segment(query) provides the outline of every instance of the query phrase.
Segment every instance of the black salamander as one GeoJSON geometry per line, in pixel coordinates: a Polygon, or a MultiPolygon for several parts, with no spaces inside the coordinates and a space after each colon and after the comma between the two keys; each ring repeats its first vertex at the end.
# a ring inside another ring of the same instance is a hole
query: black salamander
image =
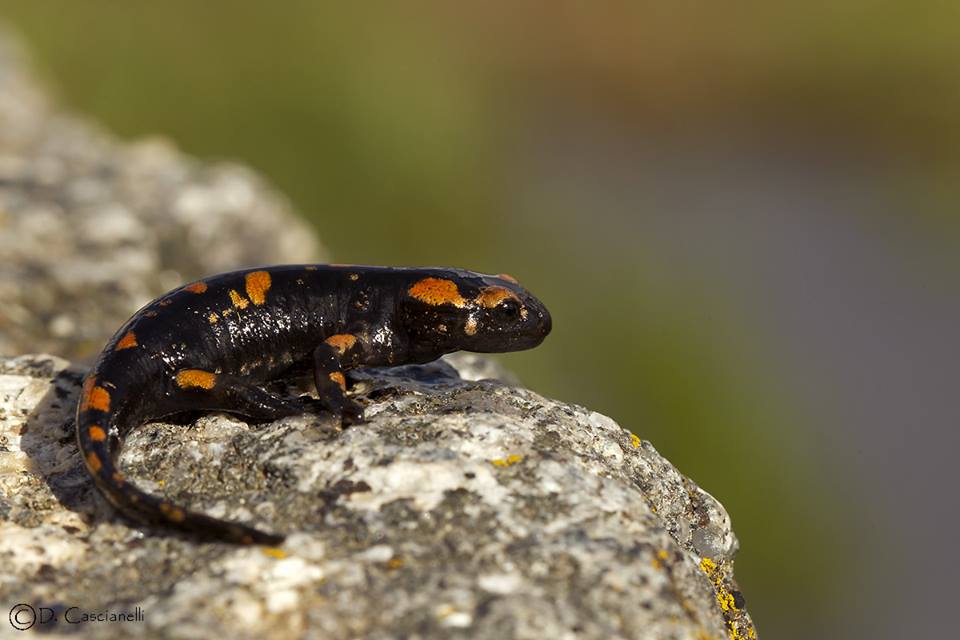
{"type": "Polygon", "coordinates": [[[115,466],[124,436],[141,423],[180,412],[198,410],[232,412],[260,422],[320,409],[331,412],[347,424],[363,421],[363,407],[347,396],[344,372],[354,367],[387,366],[428,362],[452,351],[503,352],[527,349],[539,345],[552,328],[547,308],[508,275],[489,276],[462,270],[368,267],[341,265],[286,265],[232,272],[194,282],[160,297],[137,312],[113,337],[84,381],[76,418],[78,449],[99,490],[124,515],[143,523],[176,528],[206,539],[243,544],[279,544],[285,537],[192,512],[134,487],[115,466]],[[265,389],[262,383],[312,369],[319,400],[283,397],[265,389]]]}

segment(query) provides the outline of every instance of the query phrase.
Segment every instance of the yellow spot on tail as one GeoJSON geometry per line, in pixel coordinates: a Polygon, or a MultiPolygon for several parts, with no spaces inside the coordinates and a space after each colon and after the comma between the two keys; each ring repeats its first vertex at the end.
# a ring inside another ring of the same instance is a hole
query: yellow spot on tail
{"type": "Polygon", "coordinates": [[[110,394],[106,389],[100,386],[96,386],[96,378],[92,376],[86,379],[83,386],[80,408],[81,411],[94,410],[105,412],[110,412],[110,394]]]}
{"type": "Polygon", "coordinates": [[[87,454],[85,459],[87,467],[91,472],[95,473],[99,472],[102,467],[102,462],[98,456],[95,452],[91,452],[87,454]]]}
{"type": "Polygon", "coordinates": [[[329,374],[329,379],[336,383],[340,386],[342,390],[346,390],[346,382],[344,376],[341,372],[337,371],[329,374]]]}
{"type": "Polygon", "coordinates": [[[433,306],[438,306],[444,304],[451,304],[460,308],[467,306],[467,300],[462,297],[457,286],[452,280],[428,277],[419,281],[409,288],[408,293],[414,298],[433,306]]]}
{"type": "Polygon", "coordinates": [[[276,547],[261,547],[261,551],[264,555],[278,559],[285,559],[288,555],[283,549],[276,547]]]}
{"type": "Polygon", "coordinates": [[[484,287],[480,292],[476,299],[478,303],[487,308],[492,308],[496,306],[506,299],[512,299],[520,302],[519,298],[514,292],[502,287],[484,287]]]}
{"type": "Polygon", "coordinates": [[[207,317],[208,320],[210,324],[214,324],[219,321],[220,318],[216,312],[211,312],[207,317]]]}
{"type": "Polygon", "coordinates": [[[334,348],[342,355],[356,344],[356,337],[351,334],[336,334],[325,339],[325,343],[334,348]]]}
{"type": "Polygon", "coordinates": [[[241,296],[236,290],[232,289],[229,292],[229,296],[233,305],[239,309],[244,309],[249,305],[249,301],[241,296]]]}
{"type": "Polygon", "coordinates": [[[633,434],[630,435],[631,443],[632,447],[635,448],[639,448],[641,445],[641,440],[637,435],[633,434]]]}
{"type": "Polygon", "coordinates": [[[176,378],[176,382],[179,387],[183,389],[192,388],[213,389],[216,383],[216,374],[201,370],[195,369],[186,369],[178,372],[176,378]]]}
{"type": "Polygon", "coordinates": [[[99,442],[106,440],[106,433],[99,425],[93,425],[88,428],[88,434],[91,440],[99,442]]]}
{"type": "Polygon", "coordinates": [[[200,294],[206,292],[209,286],[203,281],[197,281],[182,288],[185,290],[196,294],[200,294]]]}
{"type": "Polygon", "coordinates": [[[494,459],[490,461],[494,466],[501,467],[508,467],[513,465],[523,460],[523,455],[511,454],[505,458],[494,459]]]}
{"type": "Polygon", "coordinates": [[[115,350],[119,350],[136,347],[138,344],[135,333],[133,331],[129,331],[118,341],[116,345],[115,350]]]}
{"type": "Polygon", "coordinates": [[[247,274],[245,278],[246,288],[246,293],[255,306],[265,304],[267,291],[271,288],[272,280],[268,271],[256,271],[247,274]]]}

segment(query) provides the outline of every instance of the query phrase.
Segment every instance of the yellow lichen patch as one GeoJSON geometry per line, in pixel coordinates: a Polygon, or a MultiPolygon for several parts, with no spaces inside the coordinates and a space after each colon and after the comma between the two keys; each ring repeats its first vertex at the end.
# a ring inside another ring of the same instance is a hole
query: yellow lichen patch
{"type": "Polygon", "coordinates": [[[265,303],[267,291],[271,288],[272,280],[268,271],[257,271],[246,274],[245,281],[246,292],[251,301],[258,306],[265,303]]]}
{"type": "Polygon", "coordinates": [[[708,576],[712,578],[717,569],[716,563],[707,557],[703,557],[700,562],[699,565],[702,571],[708,576]]]}
{"type": "Polygon", "coordinates": [[[277,559],[284,559],[289,555],[283,549],[276,547],[261,547],[261,552],[265,555],[277,559]]]}
{"type": "Polygon", "coordinates": [[[502,273],[497,275],[498,278],[505,280],[514,284],[519,284],[518,280],[510,274],[502,273]]]}
{"type": "Polygon", "coordinates": [[[723,611],[727,612],[736,610],[735,601],[734,597],[725,588],[721,587],[718,591],[716,597],[723,611]]]}
{"type": "Polygon", "coordinates": [[[119,350],[136,347],[138,344],[136,336],[133,331],[128,331],[116,344],[115,350],[119,350]]]}
{"type": "Polygon", "coordinates": [[[498,467],[508,467],[513,465],[523,460],[523,456],[516,454],[512,454],[504,458],[490,460],[491,464],[498,467]]]}
{"type": "Polygon", "coordinates": [[[404,561],[402,558],[394,557],[387,561],[386,566],[389,570],[396,570],[404,566],[404,561]]]}
{"type": "Polygon", "coordinates": [[[351,334],[336,334],[325,339],[325,343],[337,350],[341,356],[342,355],[356,344],[356,337],[351,334]]]}
{"type": "Polygon", "coordinates": [[[85,462],[86,460],[86,465],[91,472],[95,473],[99,472],[102,467],[102,462],[99,457],[95,452],[91,452],[86,455],[85,462]]]}
{"type": "Polygon", "coordinates": [[[99,425],[93,425],[88,428],[88,432],[89,438],[94,441],[100,442],[106,440],[106,433],[99,425]]]}
{"type": "Polygon", "coordinates": [[[92,410],[96,410],[104,412],[109,412],[111,399],[108,391],[104,388],[100,386],[96,386],[96,379],[93,377],[88,377],[83,386],[82,397],[80,407],[80,411],[92,410]]]}
{"type": "Polygon", "coordinates": [[[433,306],[448,304],[461,308],[467,305],[467,300],[462,297],[457,286],[452,280],[428,277],[419,281],[409,288],[408,292],[411,297],[433,306]]]}
{"type": "Polygon", "coordinates": [[[501,287],[483,287],[475,300],[481,305],[487,308],[492,308],[496,306],[506,299],[512,299],[520,302],[519,297],[513,292],[508,289],[501,287]]]}
{"type": "Polygon", "coordinates": [[[208,321],[210,324],[214,324],[218,322],[220,318],[218,314],[215,312],[211,312],[207,317],[208,321]]]}
{"type": "Polygon", "coordinates": [[[651,565],[656,569],[661,569],[663,565],[663,561],[667,559],[669,555],[667,551],[663,550],[659,550],[656,555],[651,561],[651,565]]]}
{"type": "Polygon", "coordinates": [[[249,305],[249,301],[243,297],[240,293],[233,289],[229,290],[229,296],[234,307],[240,309],[244,309],[249,305]]]}
{"type": "Polygon", "coordinates": [[[183,389],[192,388],[212,389],[216,383],[216,374],[197,369],[186,369],[178,372],[176,378],[176,382],[179,387],[183,389]]]}
{"type": "Polygon", "coordinates": [[[207,291],[208,287],[206,283],[202,281],[198,281],[183,287],[184,290],[190,292],[197,294],[201,294],[207,291]]]}
{"type": "Polygon", "coordinates": [[[336,371],[329,374],[329,379],[339,385],[342,390],[346,390],[346,383],[343,373],[336,371]]]}
{"type": "Polygon", "coordinates": [[[631,444],[633,448],[639,448],[641,445],[641,440],[637,435],[633,434],[632,433],[630,437],[631,441],[631,444]]]}

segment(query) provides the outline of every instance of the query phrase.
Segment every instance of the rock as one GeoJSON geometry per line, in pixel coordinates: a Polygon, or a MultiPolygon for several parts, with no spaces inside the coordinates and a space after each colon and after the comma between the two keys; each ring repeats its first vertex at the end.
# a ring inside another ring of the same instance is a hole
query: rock
{"type": "MultiPolygon", "coordinates": [[[[96,490],[77,454],[72,421],[84,367],[53,356],[0,357],[0,602],[25,605],[9,614],[10,623],[28,624],[31,610],[42,615],[37,629],[82,637],[391,638],[756,638],[732,574],[737,542],[724,508],[642,441],[602,414],[541,397],[484,357],[461,353],[431,364],[356,372],[355,395],[365,404],[368,422],[343,430],[324,417],[300,416],[257,426],[223,414],[140,426],[129,436],[120,464],[135,483],[183,505],[290,534],[282,548],[240,548],[131,524],[119,518],[96,490]],[[84,625],[71,624],[85,614],[101,617],[84,625]]],[[[198,164],[160,140],[125,145],[79,119],[57,112],[32,80],[11,37],[0,35],[0,354],[51,352],[70,358],[91,356],[138,306],[173,286],[205,274],[260,263],[307,261],[322,258],[318,243],[282,200],[242,166],[198,164]]]]}
{"type": "Polygon", "coordinates": [[[5,567],[0,601],[29,603],[62,612],[74,605],[86,611],[143,612],[143,621],[84,627],[95,637],[189,636],[384,638],[471,636],[481,638],[753,638],[755,633],[731,573],[737,542],[723,507],[659,455],[649,443],[631,435],[606,416],[493,380],[464,381],[449,362],[359,372],[356,387],[370,422],[342,430],[323,417],[301,416],[255,427],[228,415],[205,415],[192,424],[152,423],[131,434],[120,461],[135,483],[182,504],[290,534],[282,549],[241,548],[143,528],[118,519],[87,478],[72,436],[71,417],[83,369],[46,355],[0,360],[0,566],[5,567]]]}
{"type": "Polygon", "coordinates": [[[70,357],[95,355],[117,327],[143,304],[174,287],[197,277],[259,264],[310,262],[325,257],[308,225],[293,214],[287,202],[248,169],[231,163],[202,164],[179,153],[168,140],[154,139],[124,145],[95,126],[56,111],[30,77],[20,49],[9,35],[0,31],[0,295],[0,354],[47,351],[70,357]]]}

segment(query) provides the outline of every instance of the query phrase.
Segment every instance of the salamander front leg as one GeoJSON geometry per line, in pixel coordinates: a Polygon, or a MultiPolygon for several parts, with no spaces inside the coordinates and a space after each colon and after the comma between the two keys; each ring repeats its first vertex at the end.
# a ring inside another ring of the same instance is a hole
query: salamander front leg
{"type": "Polygon", "coordinates": [[[345,395],[346,383],[341,364],[341,356],[343,352],[328,341],[315,348],[314,355],[314,378],[321,405],[332,413],[341,417],[344,425],[355,424],[363,421],[363,409],[359,404],[345,395]]]}

